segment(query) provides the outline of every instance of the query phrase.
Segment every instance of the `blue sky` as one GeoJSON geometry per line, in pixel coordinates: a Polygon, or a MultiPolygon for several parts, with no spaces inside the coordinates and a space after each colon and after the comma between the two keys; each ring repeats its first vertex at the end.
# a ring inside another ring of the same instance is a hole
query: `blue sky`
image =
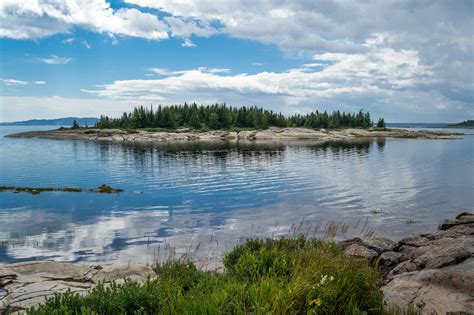
{"type": "Polygon", "coordinates": [[[232,105],[258,105],[288,114],[316,110],[370,111],[374,117],[384,116],[390,122],[452,122],[474,118],[473,1],[419,1],[367,1],[363,2],[331,1],[258,1],[234,0],[230,2],[197,0],[129,0],[108,2],[104,0],[76,1],[5,1],[0,2],[0,121],[79,116],[117,115],[138,105],[181,103],[187,101],[201,103],[225,102],[232,105]]]}

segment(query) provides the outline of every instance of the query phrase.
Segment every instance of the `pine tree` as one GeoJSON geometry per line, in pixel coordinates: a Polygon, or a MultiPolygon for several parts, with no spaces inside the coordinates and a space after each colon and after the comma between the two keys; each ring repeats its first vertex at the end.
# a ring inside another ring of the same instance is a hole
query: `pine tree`
{"type": "Polygon", "coordinates": [[[80,127],[80,125],[76,122],[78,121],[74,120],[72,125],[71,129],[79,129],[80,127]]]}
{"type": "Polygon", "coordinates": [[[379,118],[378,122],[377,123],[377,128],[384,128],[386,127],[385,122],[383,118],[379,118]]]}

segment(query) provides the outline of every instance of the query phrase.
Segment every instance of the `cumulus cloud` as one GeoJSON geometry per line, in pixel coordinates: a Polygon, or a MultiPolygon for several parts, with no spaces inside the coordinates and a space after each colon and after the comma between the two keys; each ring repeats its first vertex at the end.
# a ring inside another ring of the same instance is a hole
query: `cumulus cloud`
{"type": "Polygon", "coordinates": [[[224,96],[239,93],[256,93],[270,95],[278,95],[290,102],[307,101],[314,97],[326,97],[338,94],[349,93],[378,93],[384,91],[389,91],[414,88],[434,81],[433,74],[430,67],[421,64],[417,52],[410,50],[403,50],[397,51],[392,49],[372,47],[371,51],[365,54],[333,53],[317,54],[313,58],[318,61],[325,62],[325,67],[319,71],[314,71],[306,65],[300,68],[291,69],[283,72],[262,72],[255,74],[243,74],[229,75],[230,69],[224,68],[220,69],[201,67],[196,69],[172,71],[160,68],[151,68],[150,71],[165,77],[160,79],[150,80],[123,80],[104,85],[96,93],[101,96],[118,98],[125,97],[139,97],[151,94],[174,100],[173,93],[183,94],[188,93],[196,95],[203,93],[219,93],[224,96]]]}
{"type": "Polygon", "coordinates": [[[70,33],[73,27],[81,27],[98,33],[109,33],[133,37],[139,37],[154,40],[168,39],[168,26],[160,20],[157,16],[134,9],[123,8],[115,10],[104,0],[79,1],[75,0],[65,2],[57,0],[50,1],[36,0],[28,1],[4,0],[0,3],[0,36],[16,39],[31,39],[47,37],[59,33],[70,33]]]}
{"type": "MultiPolygon", "coordinates": [[[[353,2],[344,0],[322,1],[295,0],[286,2],[279,0],[258,1],[238,0],[231,1],[173,0],[124,0],[131,7],[113,8],[104,0],[79,1],[35,0],[24,2],[5,0],[0,2],[0,36],[18,39],[37,39],[60,33],[71,33],[78,27],[108,35],[115,44],[120,35],[161,41],[171,36],[181,39],[183,47],[195,47],[190,38],[223,35],[233,38],[251,40],[277,46],[285,53],[314,57],[312,61],[305,60],[300,67],[281,72],[262,72],[254,74],[231,74],[203,68],[171,71],[156,68],[146,75],[163,76],[155,80],[119,80],[100,87],[93,92],[102,97],[129,99],[135,97],[148,100],[175,101],[185,99],[211,101],[274,103],[286,110],[297,104],[300,111],[309,108],[309,102],[344,105],[352,102],[358,106],[384,106],[384,112],[398,114],[392,107],[403,108],[409,113],[431,108],[437,113],[451,111],[472,113],[474,89],[474,50],[473,37],[474,21],[472,17],[474,6],[473,1],[421,1],[401,2],[397,0],[353,2]]],[[[255,61],[254,66],[262,65],[255,61]]]]}
{"type": "MultiPolygon", "coordinates": [[[[255,40],[263,43],[276,45],[285,51],[294,52],[300,51],[320,54],[329,53],[356,54],[355,59],[367,54],[377,59],[372,53],[373,47],[385,48],[387,66],[390,67],[391,58],[398,58],[397,54],[390,56],[386,55],[391,51],[409,51],[417,56],[420,63],[429,67],[433,77],[431,89],[442,94],[444,98],[463,102],[472,106],[474,100],[466,95],[474,95],[474,61],[472,57],[474,53],[473,37],[474,21],[472,17],[474,6],[473,1],[423,1],[401,2],[397,0],[353,2],[340,0],[328,1],[310,1],[302,0],[283,2],[278,0],[260,1],[235,0],[230,2],[189,0],[126,0],[127,3],[162,11],[172,15],[168,19],[181,29],[186,29],[186,36],[194,35],[199,36],[200,29],[196,29],[194,25],[205,25],[206,34],[226,34],[232,37],[255,40]]],[[[395,85],[400,86],[410,82],[401,78],[395,85]]],[[[406,70],[409,71],[410,65],[406,64],[406,70]]]]}
{"type": "Polygon", "coordinates": [[[72,59],[68,57],[59,57],[54,54],[47,58],[38,58],[38,62],[39,61],[46,64],[50,64],[54,65],[65,64],[69,63],[72,59]]]}

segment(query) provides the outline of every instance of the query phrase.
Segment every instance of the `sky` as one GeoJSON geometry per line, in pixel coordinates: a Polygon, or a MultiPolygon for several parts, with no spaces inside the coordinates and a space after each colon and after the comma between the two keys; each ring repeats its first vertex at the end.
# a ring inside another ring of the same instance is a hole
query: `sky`
{"type": "Polygon", "coordinates": [[[456,122],[474,118],[474,1],[468,1],[316,0],[112,0],[1,0],[0,5],[0,122],[39,118],[118,116],[138,105],[178,104],[193,101],[199,104],[223,103],[236,106],[255,105],[286,114],[305,113],[316,110],[369,111],[373,118],[382,117],[389,122],[456,122]]]}

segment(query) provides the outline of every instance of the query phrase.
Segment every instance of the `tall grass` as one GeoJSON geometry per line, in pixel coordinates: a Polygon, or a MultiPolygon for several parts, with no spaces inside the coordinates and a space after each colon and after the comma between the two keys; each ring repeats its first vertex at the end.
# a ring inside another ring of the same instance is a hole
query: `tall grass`
{"type": "Polygon", "coordinates": [[[150,280],[141,285],[127,280],[124,284],[104,285],[100,284],[84,297],[70,292],[57,295],[35,309],[30,309],[27,314],[210,314],[378,314],[383,312],[383,295],[379,288],[376,266],[370,265],[366,260],[346,257],[334,242],[302,237],[277,239],[256,239],[250,240],[236,247],[224,257],[225,272],[201,271],[192,262],[182,261],[172,261],[160,264],[155,267],[158,277],[150,280]]]}

